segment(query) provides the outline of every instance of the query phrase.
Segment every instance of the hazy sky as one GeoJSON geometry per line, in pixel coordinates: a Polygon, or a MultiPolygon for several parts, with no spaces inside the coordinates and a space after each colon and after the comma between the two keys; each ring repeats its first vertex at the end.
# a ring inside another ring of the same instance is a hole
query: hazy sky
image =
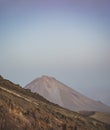
{"type": "Polygon", "coordinates": [[[49,75],[54,77],[59,80],[78,91],[84,94],[97,100],[100,100],[109,105],[110,105],[110,52],[109,54],[110,46],[110,0],[0,0],[0,74],[12,81],[21,85],[24,86],[31,81],[36,78],[42,75],[49,75]]]}

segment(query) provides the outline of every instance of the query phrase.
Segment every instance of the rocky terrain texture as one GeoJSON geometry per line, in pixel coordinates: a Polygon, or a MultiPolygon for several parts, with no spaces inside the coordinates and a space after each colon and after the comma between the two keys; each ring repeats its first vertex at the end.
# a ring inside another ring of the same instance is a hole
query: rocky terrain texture
{"type": "Polygon", "coordinates": [[[0,76],[0,130],[110,130],[110,125],[101,122],[84,116],[75,112],[71,111],[70,111],[59,106],[48,101],[42,97],[38,94],[33,94],[35,93],[30,92],[30,90],[26,90],[21,87],[20,86],[15,84],[8,80],[7,80],[0,76]]]}
{"type": "Polygon", "coordinates": [[[65,108],[69,109],[73,111],[83,111],[81,110],[90,111],[95,111],[106,112],[110,112],[110,107],[100,102],[93,100],[71,88],[59,81],[52,77],[47,76],[43,76],[41,77],[36,79],[31,82],[24,87],[28,89],[29,89],[33,92],[34,92],[38,93],[51,102],[52,102],[61,106],[65,108]]]}

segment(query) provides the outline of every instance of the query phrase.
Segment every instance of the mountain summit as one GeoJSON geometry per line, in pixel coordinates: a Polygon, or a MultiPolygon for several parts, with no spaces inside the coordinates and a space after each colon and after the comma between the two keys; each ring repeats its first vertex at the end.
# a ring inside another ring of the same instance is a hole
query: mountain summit
{"type": "Polygon", "coordinates": [[[75,111],[83,111],[81,110],[88,111],[101,111],[110,112],[110,107],[105,105],[102,103],[91,99],[78,92],[64,84],[52,77],[46,76],[45,75],[41,77],[34,80],[30,83],[25,86],[26,89],[30,89],[33,92],[37,93],[41,95],[51,102],[52,102],[61,106],[68,109],[75,111]]]}

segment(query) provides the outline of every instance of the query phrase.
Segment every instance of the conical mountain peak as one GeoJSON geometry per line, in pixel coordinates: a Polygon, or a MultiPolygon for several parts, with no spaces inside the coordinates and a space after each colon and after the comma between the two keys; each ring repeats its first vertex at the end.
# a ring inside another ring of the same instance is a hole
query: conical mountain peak
{"type": "Polygon", "coordinates": [[[35,93],[35,92],[40,94],[42,96],[48,100],[65,108],[75,111],[79,111],[83,110],[90,111],[109,111],[110,113],[110,107],[107,106],[101,103],[91,99],[82,94],[71,88],[59,81],[54,78],[49,76],[43,75],[43,76],[34,80],[27,85],[26,86],[25,88],[30,89],[31,91],[35,93]]]}
{"type": "Polygon", "coordinates": [[[50,76],[44,75],[40,77],[39,80],[46,82],[50,82],[54,81],[55,83],[56,79],[55,78],[50,76]]]}
{"type": "Polygon", "coordinates": [[[55,78],[50,76],[44,75],[42,75],[41,78],[44,79],[52,79],[57,80],[55,78]]]}

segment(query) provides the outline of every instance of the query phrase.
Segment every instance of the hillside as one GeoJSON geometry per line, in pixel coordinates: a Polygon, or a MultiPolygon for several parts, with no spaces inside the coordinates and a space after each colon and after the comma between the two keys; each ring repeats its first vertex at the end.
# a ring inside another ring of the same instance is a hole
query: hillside
{"type": "Polygon", "coordinates": [[[90,117],[105,123],[110,124],[110,113],[106,112],[102,112],[88,111],[81,111],[77,112],[87,117],[90,117]]]}
{"type": "Polygon", "coordinates": [[[91,117],[95,119],[99,120],[106,123],[110,124],[110,113],[102,112],[95,112],[94,114],[89,117],[91,117]]]}
{"type": "Polygon", "coordinates": [[[13,83],[8,80],[5,79],[0,76],[0,130],[109,130],[110,128],[110,126],[104,123],[98,121],[81,115],[75,112],[70,111],[66,109],[62,108],[57,105],[51,103],[39,95],[37,94],[32,93],[28,90],[26,90],[21,87],[20,86],[13,83]]]}

